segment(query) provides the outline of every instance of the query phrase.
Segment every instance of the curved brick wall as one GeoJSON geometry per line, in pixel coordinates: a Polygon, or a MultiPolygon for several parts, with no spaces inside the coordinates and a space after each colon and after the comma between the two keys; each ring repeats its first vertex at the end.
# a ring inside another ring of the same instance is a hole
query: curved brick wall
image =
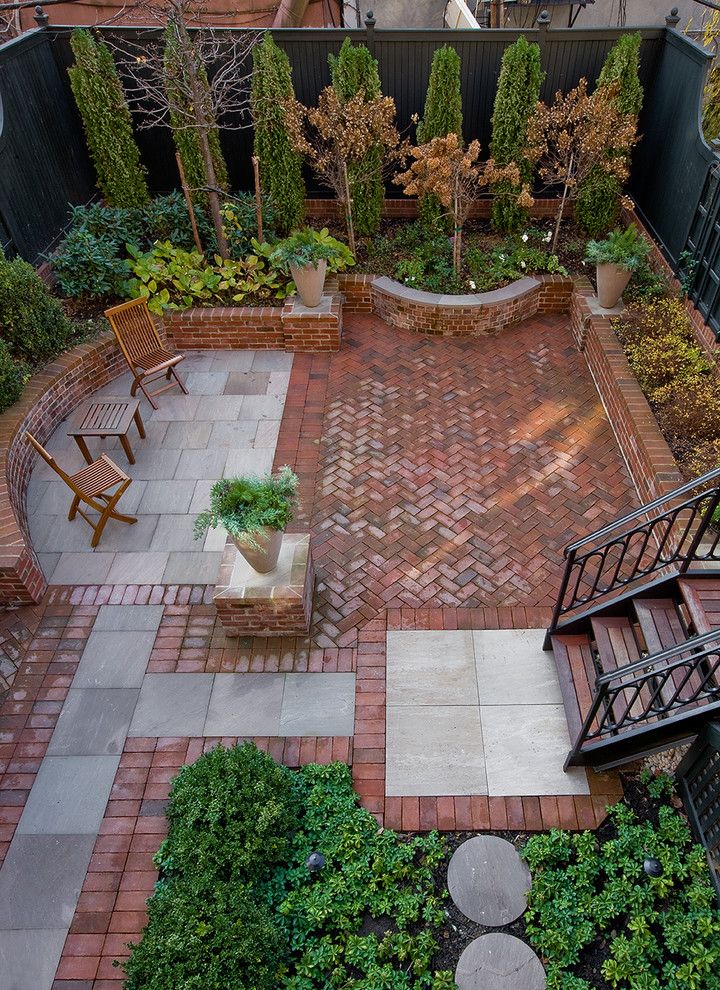
{"type": "Polygon", "coordinates": [[[464,295],[442,295],[415,290],[385,276],[372,280],[372,293],[374,309],[381,317],[394,326],[428,334],[458,336],[494,335],[507,326],[529,318],[538,313],[568,312],[574,283],[570,277],[556,275],[540,275],[521,279],[508,286],[490,292],[464,295]]]}
{"type": "Polygon", "coordinates": [[[31,470],[37,455],[24,441],[25,431],[30,431],[43,445],[77,404],[126,370],[126,366],[112,334],[108,332],[92,342],[80,345],[65,353],[29,381],[19,401],[0,415],[0,602],[8,604],[37,602],[45,591],[46,583],[28,538],[25,498],[31,470]]]}

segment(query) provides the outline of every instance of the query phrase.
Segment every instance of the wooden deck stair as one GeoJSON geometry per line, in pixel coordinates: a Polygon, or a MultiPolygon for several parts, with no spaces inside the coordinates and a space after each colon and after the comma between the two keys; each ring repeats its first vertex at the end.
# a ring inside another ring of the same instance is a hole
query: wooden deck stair
{"type": "Polygon", "coordinates": [[[615,694],[601,703],[593,720],[586,726],[592,736],[603,725],[625,723],[625,730],[605,732],[602,738],[587,742],[567,765],[615,766],[692,736],[698,715],[720,706],[720,672],[712,664],[695,666],[691,661],[697,652],[694,642],[698,635],[719,630],[717,643],[720,649],[720,577],[708,576],[673,579],[662,584],[663,596],[627,598],[607,606],[607,614],[598,611],[587,617],[585,632],[555,633],[551,638],[571,740],[578,740],[597,694],[596,679],[616,673],[615,694]],[[647,664],[646,660],[685,643],[688,649],[673,654],[672,662],[647,664]],[[649,675],[638,685],[636,671],[617,679],[617,672],[632,665],[649,675]],[[673,669],[669,676],[661,676],[670,665],[673,669]]]}

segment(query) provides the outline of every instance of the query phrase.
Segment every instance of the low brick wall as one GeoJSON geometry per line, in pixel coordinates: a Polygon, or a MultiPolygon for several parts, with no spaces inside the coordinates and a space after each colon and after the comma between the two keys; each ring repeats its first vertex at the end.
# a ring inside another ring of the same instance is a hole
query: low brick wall
{"type": "Polygon", "coordinates": [[[387,277],[376,278],[372,284],[372,297],[375,311],[391,325],[427,334],[451,336],[473,336],[497,334],[505,327],[529,318],[538,313],[559,313],[568,311],[573,287],[572,279],[558,275],[541,275],[521,279],[508,286],[490,292],[464,295],[443,295],[415,290],[387,277]]]}
{"type": "Polygon", "coordinates": [[[610,317],[594,311],[592,303],[593,290],[588,278],[577,279],[570,314],[572,327],[577,345],[584,355],[632,479],[641,499],[646,502],[669,493],[685,481],[673,455],[659,428],[653,413],[629,365],[622,346],[612,328],[610,317]]]}
{"type": "Polygon", "coordinates": [[[342,332],[342,296],[338,294],[326,295],[322,298],[320,306],[312,311],[303,306],[297,297],[288,300],[282,312],[282,324],[285,350],[317,353],[339,351],[342,332]]]}
{"type": "Polygon", "coordinates": [[[29,381],[20,400],[0,415],[0,603],[11,604],[39,602],[46,588],[45,580],[29,540],[26,509],[26,491],[36,454],[24,441],[25,432],[29,431],[43,444],[80,401],[121,374],[127,368],[112,334],[106,333],[91,343],[84,344],[70,350],[29,381]]]}

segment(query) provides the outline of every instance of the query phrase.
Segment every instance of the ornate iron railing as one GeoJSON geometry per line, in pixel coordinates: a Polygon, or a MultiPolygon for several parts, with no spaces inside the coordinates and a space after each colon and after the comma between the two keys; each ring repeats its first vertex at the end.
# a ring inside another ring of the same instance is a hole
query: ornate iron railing
{"type": "Polygon", "coordinates": [[[701,636],[695,637],[613,671],[598,676],[595,683],[593,702],[567,761],[572,766],[586,744],[611,739],[633,730],[683,715],[696,714],[699,708],[720,702],[720,630],[714,630],[701,636]]]}
{"type": "Polygon", "coordinates": [[[565,547],[566,564],[545,647],[550,648],[550,636],[562,625],[577,618],[596,603],[615,592],[622,592],[662,572],[683,573],[695,562],[720,562],[720,533],[709,529],[713,514],[720,504],[720,467],[565,547]]]}

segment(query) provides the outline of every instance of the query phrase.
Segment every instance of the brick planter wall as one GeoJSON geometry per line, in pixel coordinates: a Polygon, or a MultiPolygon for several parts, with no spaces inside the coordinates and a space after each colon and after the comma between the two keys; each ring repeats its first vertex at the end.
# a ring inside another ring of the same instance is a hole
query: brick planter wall
{"type": "Polygon", "coordinates": [[[642,500],[649,501],[669,493],[684,482],[674,457],[658,426],[652,411],[630,367],[622,347],[612,328],[609,316],[593,312],[590,301],[594,293],[588,278],[577,279],[571,307],[571,324],[578,347],[584,354],[590,371],[605,408],[630,474],[642,500]]]}
{"type": "Polygon", "coordinates": [[[37,455],[24,441],[24,432],[29,431],[43,444],[79,402],[122,373],[126,366],[112,334],[106,333],[94,341],[74,348],[61,356],[27,384],[20,400],[0,415],[0,603],[11,604],[38,602],[46,589],[46,582],[28,538],[25,497],[32,466],[37,455]]]}
{"type": "MultiPolygon", "coordinates": [[[[310,198],[305,200],[305,215],[307,221],[342,219],[342,214],[338,202],[332,198],[310,198]]],[[[385,199],[383,204],[382,217],[389,219],[411,219],[417,217],[417,199],[400,197],[385,199]]],[[[558,202],[557,198],[537,198],[529,211],[531,218],[554,218],[557,212],[558,202]]],[[[492,201],[489,197],[473,204],[469,215],[470,219],[486,219],[490,217],[492,201]]],[[[568,201],[565,208],[565,217],[570,218],[573,213],[573,202],[568,201]]]]}
{"type": "Polygon", "coordinates": [[[386,277],[376,278],[371,285],[375,311],[391,325],[428,334],[452,336],[496,335],[505,327],[529,318],[538,313],[568,312],[573,286],[572,279],[558,275],[541,275],[521,279],[506,287],[489,292],[459,296],[438,294],[418,291],[386,277]]]}

